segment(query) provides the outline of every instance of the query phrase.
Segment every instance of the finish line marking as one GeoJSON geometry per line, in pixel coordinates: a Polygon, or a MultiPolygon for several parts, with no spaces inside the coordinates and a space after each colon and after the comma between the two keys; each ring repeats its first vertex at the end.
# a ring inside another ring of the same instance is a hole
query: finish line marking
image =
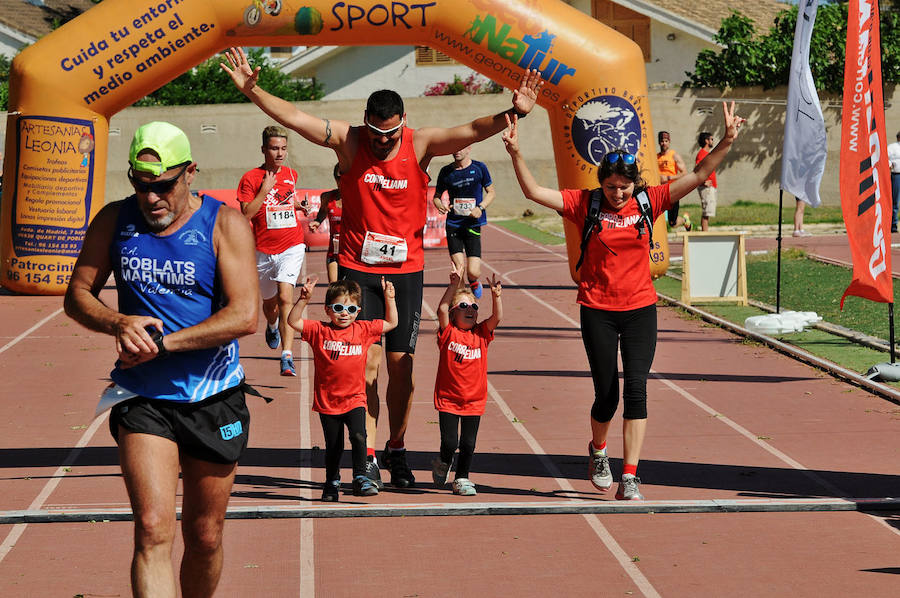
{"type": "MultiPolygon", "coordinates": [[[[329,519],[375,517],[478,516],[594,514],[739,513],[751,512],[792,513],[799,512],[900,511],[900,498],[861,498],[855,499],[823,498],[819,499],[732,499],[641,501],[556,501],[534,502],[468,503],[435,503],[423,505],[399,504],[358,505],[317,505],[298,507],[289,505],[267,506],[241,506],[228,508],[226,519],[329,519]]],[[[132,511],[127,508],[100,510],[72,508],[67,509],[0,511],[0,524],[133,521],[132,511]]],[[[177,513],[180,520],[180,508],[177,513]]]]}

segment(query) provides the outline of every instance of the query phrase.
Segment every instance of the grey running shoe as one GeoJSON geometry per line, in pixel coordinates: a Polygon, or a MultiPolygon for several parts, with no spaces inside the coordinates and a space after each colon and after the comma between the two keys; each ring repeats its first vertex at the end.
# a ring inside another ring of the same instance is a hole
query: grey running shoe
{"type": "Polygon", "coordinates": [[[609,459],[605,452],[597,451],[594,450],[590,441],[588,446],[589,456],[589,477],[594,487],[602,491],[606,491],[611,487],[613,480],[609,464],[609,459]]]}
{"type": "Polygon", "coordinates": [[[365,475],[376,487],[376,488],[380,490],[384,488],[384,484],[381,478],[378,464],[373,460],[367,460],[366,464],[365,475]]]}
{"type": "Polygon", "coordinates": [[[617,490],[615,497],[618,500],[643,500],[644,496],[639,491],[640,478],[630,474],[628,475],[623,475],[617,490]]]}
{"type": "Polygon", "coordinates": [[[477,494],[475,484],[466,478],[456,478],[453,483],[453,493],[462,496],[473,496],[477,494]]]}
{"type": "Polygon", "coordinates": [[[440,457],[436,457],[432,462],[432,472],[434,484],[439,488],[444,486],[447,482],[452,463],[446,463],[441,461],[440,457]]]}

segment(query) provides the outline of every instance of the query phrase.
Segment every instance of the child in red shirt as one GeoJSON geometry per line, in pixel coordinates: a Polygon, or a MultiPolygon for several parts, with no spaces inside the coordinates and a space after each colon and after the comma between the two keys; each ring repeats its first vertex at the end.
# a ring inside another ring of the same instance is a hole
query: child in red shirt
{"type": "Polygon", "coordinates": [[[487,396],[487,346],[493,339],[493,333],[502,317],[501,284],[493,274],[489,282],[492,298],[492,313],[490,317],[477,324],[477,304],[473,293],[468,286],[460,288],[460,272],[452,265],[449,286],[442,297],[437,311],[439,326],[438,340],[439,360],[434,393],[434,404],[439,413],[439,424],[441,437],[440,456],[432,462],[433,481],[439,487],[446,484],[455,451],[460,449],[453,489],[454,494],[472,496],[476,494],[475,485],[468,478],[481,416],[484,412],[487,396]]]}
{"type": "Polygon", "coordinates": [[[378,487],[365,476],[366,464],[366,431],[365,424],[366,408],[365,365],[368,348],[385,333],[397,327],[398,318],[393,284],[382,279],[385,304],[385,320],[356,321],[360,311],[361,289],[355,281],[342,280],[330,283],[325,298],[325,312],[330,322],[303,319],[302,314],[311,298],[316,279],[308,278],[300,290],[300,296],[288,316],[288,322],[312,348],[315,369],[313,410],[319,413],[325,439],[325,461],[326,477],[322,497],[323,502],[339,500],[340,479],[339,466],[344,447],[343,427],[347,427],[351,442],[353,477],[353,494],[357,496],[369,496],[378,494],[378,487]]]}

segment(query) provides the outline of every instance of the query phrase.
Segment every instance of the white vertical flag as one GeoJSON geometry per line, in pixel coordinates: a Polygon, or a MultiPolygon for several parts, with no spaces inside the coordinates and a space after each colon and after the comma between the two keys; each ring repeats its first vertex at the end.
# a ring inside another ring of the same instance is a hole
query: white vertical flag
{"type": "Polygon", "coordinates": [[[817,9],[818,0],[801,0],[798,11],[790,73],[785,121],[783,152],[781,167],[781,188],[814,207],[820,206],[819,187],[824,171],[827,154],[826,135],[823,115],[809,65],[809,53],[811,37],[817,9]]]}

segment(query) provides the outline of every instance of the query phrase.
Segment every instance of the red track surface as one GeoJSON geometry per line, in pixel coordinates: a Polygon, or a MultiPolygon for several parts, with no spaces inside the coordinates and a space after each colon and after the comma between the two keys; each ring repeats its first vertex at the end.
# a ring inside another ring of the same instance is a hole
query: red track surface
{"type": "MultiPolygon", "coordinates": [[[[476,516],[234,520],[226,524],[226,556],[219,596],[558,596],[893,596],[898,594],[900,519],[897,513],[823,512],[476,516]]],[[[639,473],[648,500],[783,498],[880,498],[900,495],[900,408],[788,358],[666,308],[659,308],[659,345],[649,388],[650,423],[639,473]]],[[[444,249],[428,251],[423,324],[416,362],[417,389],[406,443],[419,485],[408,492],[389,489],[371,500],[342,495],[342,504],[384,504],[611,501],[613,496],[596,492],[587,480],[586,449],[592,389],[578,330],[578,312],[562,246],[547,249],[490,226],[484,240],[486,269],[503,277],[505,318],[489,351],[489,380],[493,389],[481,427],[472,475],[479,496],[467,499],[433,487],[429,469],[439,441],[432,395],[436,356],[433,311],[446,283],[449,260],[444,249]]],[[[84,330],[60,313],[61,298],[0,296],[0,511],[128,507],[105,419],[92,425],[94,407],[113,359],[112,340],[84,330]]],[[[240,343],[249,381],[276,401],[268,405],[253,399],[250,449],[239,469],[231,506],[315,506],[323,476],[320,425],[310,410],[311,360],[297,341],[299,378],[278,377],[278,354],[266,348],[261,331],[240,343]]],[[[128,596],[131,522],[0,524],[0,597],[128,596]]],[[[610,443],[614,476],[621,474],[619,425],[610,443]]],[[[324,256],[313,252],[307,267],[322,274],[324,256]]],[[[321,288],[311,315],[321,314],[321,288]]],[[[811,247],[822,236],[798,240],[811,247]]]]}

